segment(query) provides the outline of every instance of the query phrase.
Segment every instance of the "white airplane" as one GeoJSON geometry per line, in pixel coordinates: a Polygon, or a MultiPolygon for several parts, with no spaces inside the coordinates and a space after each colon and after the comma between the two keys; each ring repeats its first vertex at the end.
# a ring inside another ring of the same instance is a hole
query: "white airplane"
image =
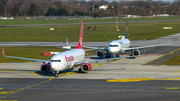
{"type": "Polygon", "coordinates": [[[121,58],[125,58],[127,57],[122,57],[107,59],[98,60],[82,61],[85,57],[85,51],[87,50],[83,49],[83,19],[82,22],[80,32],[80,36],[78,45],[76,49],[72,49],[68,51],[63,52],[55,55],[49,60],[51,61],[45,60],[34,59],[28,58],[18,57],[10,56],[6,56],[4,51],[4,47],[2,45],[3,52],[3,56],[6,57],[19,59],[30,60],[34,61],[43,62],[43,64],[41,66],[41,71],[48,72],[50,72],[52,70],[56,77],[57,77],[60,72],[61,71],[65,69],[67,67],[72,68],[76,67],[80,65],[79,71],[80,73],[83,72],[89,72],[91,70],[91,66],[90,62],[96,62],[104,60],[109,60],[121,58]]]}
{"type": "MultiPolygon", "coordinates": [[[[135,58],[136,56],[140,56],[140,51],[137,49],[151,47],[159,46],[168,45],[168,44],[163,44],[153,45],[145,46],[135,47],[129,48],[130,46],[131,41],[128,39],[127,38],[127,20],[126,20],[125,35],[126,36],[122,36],[122,38],[118,40],[115,40],[109,43],[108,48],[100,48],[94,47],[94,49],[99,49],[96,53],[97,56],[100,57],[104,56],[104,54],[102,50],[106,50],[107,51],[106,58],[110,58],[111,56],[109,55],[113,54],[115,58],[116,53],[117,54],[124,53],[128,51],[131,51],[131,55],[130,53],[131,58],[135,58]]],[[[169,43],[169,44],[173,44],[174,43],[169,43]]]]}

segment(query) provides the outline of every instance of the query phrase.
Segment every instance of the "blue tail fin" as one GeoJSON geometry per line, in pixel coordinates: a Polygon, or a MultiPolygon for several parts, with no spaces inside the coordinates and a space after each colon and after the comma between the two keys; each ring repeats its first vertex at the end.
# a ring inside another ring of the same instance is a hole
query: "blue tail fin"
{"type": "Polygon", "coordinates": [[[125,32],[125,39],[127,39],[127,30],[128,28],[127,23],[127,19],[126,21],[125,32]]]}

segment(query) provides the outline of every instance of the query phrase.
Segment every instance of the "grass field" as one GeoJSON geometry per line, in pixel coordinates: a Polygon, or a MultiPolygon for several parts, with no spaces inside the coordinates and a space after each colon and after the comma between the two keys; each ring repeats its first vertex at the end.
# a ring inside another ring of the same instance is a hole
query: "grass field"
{"type": "MultiPolygon", "coordinates": [[[[57,52],[66,51],[58,48],[52,47],[5,47],[4,50],[5,50],[5,54],[7,55],[14,56],[23,57],[30,58],[39,59],[46,60],[50,60],[51,56],[43,56],[39,55],[42,53],[57,52]]],[[[10,58],[4,57],[3,58],[2,51],[0,51],[0,61],[1,63],[10,62],[29,62],[25,60],[23,60],[10,58]]]]}
{"type": "MultiPolygon", "coordinates": [[[[69,25],[67,26],[47,26],[25,27],[0,27],[0,41],[2,42],[15,41],[37,41],[50,42],[55,41],[59,42],[61,41],[65,41],[66,37],[70,41],[78,41],[79,39],[79,35],[80,25],[69,25]],[[54,31],[50,31],[50,27],[55,29],[54,31]]],[[[151,23],[129,23],[128,26],[128,38],[131,40],[135,40],[146,39],[148,40],[157,38],[173,34],[178,33],[180,32],[179,26],[180,22],[155,22],[151,23]],[[173,29],[165,30],[164,31],[163,27],[173,27],[173,29]]],[[[119,39],[118,38],[119,35],[124,35],[125,29],[125,24],[119,24],[119,32],[117,32],[115,28],[115,24],[104,24],[100,25],[84,25],[84,29],[86,27],[92,26],[91,27],[97,26],[99,30],[84,30],[84,37],[83,41],[106,41],[119,39]]],[[[52,57],[46,56],[40,56],[40,53],[47,53],[53,51],[66,51],[61,49],[53,47],[35,47],[37,48],[31,47],[5,47],[5,51],[7,55],[8,55],[31,58],[48,60],[52,57]]],[[[0,25],[27,24],[36,24],[55,23],[59,23],[60,20],[46,20],[37,20],[13,20],[8,22],[8,20],[1,20],[0,25]]],[[[126,20],[130,21],[141,20],[141,21],[146,20],[171,20],[180,19],[180,17],[169,17],[167,18],[140,18],[128,19],[126,20]]],[[[22,60],[6,58],[1,55],[0,56],[0,59],[1,63],[8,62],[23,62],[26,60],[22,60]]],[[[95,19],[96,20],[86,20],[83,22],[115,22],[115,19],[103,19],[99,20],[95,19]]],[[[61,23],[78,23],[82,20],[62,20],[61,23]]],[[[0,50],[0,55],[3,52],[1,51],[0,50]]],[[[172,63],[176,65],[177,62],[172,63]]],[[[126,19],[123,19],[124,22],[126,19]]]]}
{"type": "MultiPolygon", "coordinates": [[[[67,51],[64,49],[62,49],[54,47],[4,47],[5,53],[7,55],[12,56],[23,57],[28,58],[39,59],[46,60],[50,60],[53,55],[51,56],[41,56],[41,53],[59,52],[67,51]]],[[[0,51],[0,63],[4,63],[19,62],[33,62],[31,61],[19,59],[16,59],[4,57],[3,58],[2,51],[0,51]]],[[[86,52],[86,54],[91,53],[96,51],[97,50],[94,50],[86,52]]]]}
{"type": "Polygon", "coordinates": [[[180,65],[180,55],[177,56],[163,63],[162,65],[180,65]]]}
{"type": "MultiPolygon", "coordinates": [[[[65,20],[50,20],[44,19],[46,20],[1,20],[0,23],[1,27],[3,25],[18,25],[33,24],[52,24],[67,23],[80,23],[81,19],[65,20]]],[[[118,18],[118,21],[127,21],[125,20],[132,21],[144,21],[159,20],[173,20],[180,19],[180,17],[155,17],[153,18],[118,18]]],[[[115,22],[116,20],[116,18],[111,18],[113,19],[84,19],[84,23],[95,22],[115,22]]]]}
{"type": "MultiPolygon", "coordinates": [[[[67,38],[71,41],[78,41],[79,37],[80,29],[80,25],[68,25],[66,26],[45,26],[25,27],[0,27],[0,41],[6,42],[9,41],[48,41],[52,42],[53,41],[60,42],[65,41],[66,37],[67,38]],[[50,31],[50,28],[54,28],[54,31],[50,31]]],[[[173,34],[178,33],[180,32],[179,26],[180,22],[160,22],[156,23],[154,22],[152,23],[132,23],[128,24],[128,38],[131,40],[147,39],[148,40],[157,38],[173,34]],[[164,30],[163,27],[173,27],[173,29],[169,30],[164,30]]],[[[84,41],[106,41],[118,39],[119,34],[120,35],[124,35],[125,29],[125,24],[119,24],[119,32],[117,32],[115,28],[115,24],[105,24],[101,25],[84,25],[84,28],[87,27],[91,26],[91,28],[94,28],[94,26],[98,26],[98,30],[84,30],[84,41]]]]}

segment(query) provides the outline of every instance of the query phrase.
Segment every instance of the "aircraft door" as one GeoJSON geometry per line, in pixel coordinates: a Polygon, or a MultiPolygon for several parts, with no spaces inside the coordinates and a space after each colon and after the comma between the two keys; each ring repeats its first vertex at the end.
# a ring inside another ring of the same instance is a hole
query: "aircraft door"
{"type": "Polygon", "coordinates": [[[62,60],[63,65],[66,66],[66,61],[64,57],[62,60]]]}

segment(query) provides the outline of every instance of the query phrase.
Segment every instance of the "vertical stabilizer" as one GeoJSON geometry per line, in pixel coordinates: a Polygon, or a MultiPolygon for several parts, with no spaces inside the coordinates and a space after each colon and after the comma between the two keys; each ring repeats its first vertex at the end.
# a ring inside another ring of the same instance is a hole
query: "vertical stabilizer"
{"type": "Polygon", "coordinates": [[[125,32],[125,39],[127,39],[127,30],[128,28],[127,23],[127,19],[126,21],[125,32]]]}
{"type": "Polygon", "coordinates": [[[5,56],[4,47],[5,46],[2,46],[3,56],[5,56]]]}
{"type": "Polygon", "coordinates": [[[84,48],[83,47],[83,18],[82,20],[82,25],[81,23],[80,33],[79,42],[77,48],[78,49],[84,48]]]}

